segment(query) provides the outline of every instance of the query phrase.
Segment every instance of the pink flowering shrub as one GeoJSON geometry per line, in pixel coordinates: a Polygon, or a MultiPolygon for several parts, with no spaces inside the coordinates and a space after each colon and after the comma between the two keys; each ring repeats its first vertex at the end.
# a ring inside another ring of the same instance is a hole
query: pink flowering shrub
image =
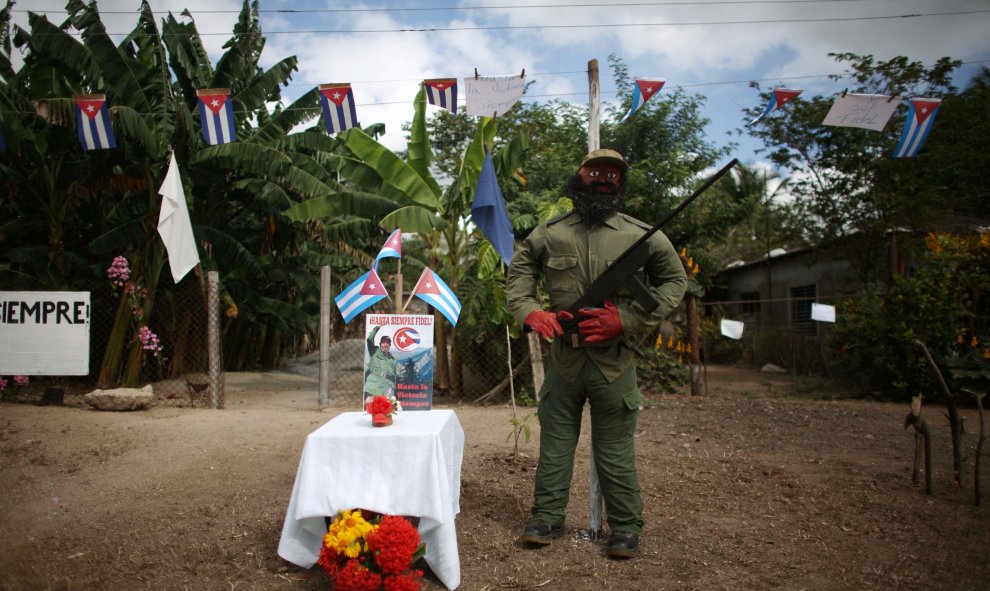
{"type": "Polygon", "coordinates": [[[123,256],[116,256],[111,265],[107,270],[107,275],[113,285],[117,287],[123,287],[131,275],[128,260],[123,256]]]}

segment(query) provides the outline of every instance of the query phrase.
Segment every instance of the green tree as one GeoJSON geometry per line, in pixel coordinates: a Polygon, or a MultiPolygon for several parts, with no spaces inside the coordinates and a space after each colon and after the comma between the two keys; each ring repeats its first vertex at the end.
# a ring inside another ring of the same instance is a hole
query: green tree
{"type": "MultiPolygon", "coordinates": [[[[834,97],[810,96],[794,102],[749,129],[749,133],[763,141],[773,162],[791,172],[789,191],[805,215],[810,241],[821,244],[855,232],[864,235],[866,248],[845,252],[865,283],[877,278],[885,267],[888,231],[899,227],[928,228],[946,212],[951,200],[937,185],[918,183],[918,171],[931,166],[929,145],[915,158],[891,158],[908,108],[902,104],[883,132],[821,125],[834,97]]],[[[960,65],[959,61],[941,57],[930,69],[903,56],[878,62],[871,56],[841,53],[829,55],[848,66],[847,72],[832,78],[849,82],[848,92],[878,94],[901,97],[951,97],[957,91],[951,83],[951,74],[960,65]]],[[[748,118],[756,117],[761,110],[754,108],[745,111],[748,118]]],[[[760,95],[767,101],[771,91],[764,91],[760,95]]]]}
{"type": "MultiPolygon", "coordinates": [[[[342,133],[342,166],[338,170],[352,188],[379,194],[396,206],[376,221],[378,225],[390,231],[400,227],[404,232],[417,233],[422,241],[424,260],[405,268],[419,271],[425,265],[441,273],[450,287],[461,297],[465,294],[458,286],[476,259],[470,248],[473,237],[468,231],[467,220],[484,157],[485,146],[492,146],[496,127],[494,119],[482,118],[476,124],[475,131],[465,150],[453,180],[446,189],[442,189],[431,171],[433,158],[426,120],[425,91],[421,88],[414,101],[414,113],[405,160],[360,130],[353,129],[342,133]]],[[[435,380],[440,389],[450,389],[455,395],[460,393],[461,371],[455,330],[451,330],[451,357],[447,357],[447,330],[439,330],[434,334],[437,353],[435,364],[435,380]]],[[[287,210],[285,215],[299,221],[319,219],[327,215],[333,205],[333,199],[322,198],[308,200],[287,210]]],[[[523,148],[520,142],[511,142],[497,152],[497,170],[512,170],[523,148]]],[[[466,305],[458,324],[475,308],[466,305]]],[[[418,276],[409,277],[414,282],[418,276]]]]}
{"type": "Polygon", "coordinates": [[[766,256],[771,249],[798,246],[804,242],[793,214],[792,205],[783,199],[789,180],[780,181],[775,174],[763,169],[737,164],[733,170],[711,188],[709,193],[681,214],[686,226],[698,226],[698,231],[686,246],[700,266],[700,274],[693,277],[704,286],[710,286],[716,275],[729,263],[740,260],[747,261],[766,256]]]}
{"type": "MultiPolygon", "coordinates": [[[[157,193],[173,150],[180,165],[192,221],[204,268],[220,270],[225,298],[238,313],[225,326],[225,351],[229,367],[272,366],[313,330],[318,302],[317,269],[328,261],[338,265],[352,253],[342,249],[327,255],[322,246],[368,234],[369,222],[353,215],[383,215],[396,206],[376,196],[343,192],[336,181],[336,171],[345,164],[339,153],[339,141],[315,128],[290,135],[289,130],[320,115],[315,89],[286,107],[280,101],[280,91],[296,68],[296,58],[286,58],[265,71],[259,64],[265,41],[260,28],[257,3],[245,2],[233,33],[215,67],[210,63],[191,16],[182,21],[168,14],[160,32],[148,3],[142,4],[136,28],[120,44],[114,44],[103,26],[95,3],[72,1],[67,7],[69,18],[59,26],[31,12],[29,30],[15,29],[13,37],[6,33],[10,4],[5,12],[0,103],[17,115],[3,120],[10,149],[2,156],[6,198],[0,200],[6,227],[0,252],[0,277],[7,286],[90,289],[101,298],[111,297],[104,273],[114,255],[126,254],[131,261],[132,281],[148,288],[141,304],[144,322],[153,317],[181,350],[190,326],[170,295],[175,286],[160,275],[166,259],[156,229],[160,199],[157,193]],[[83,152],[75,138],[71,94],[105,92],[119,146],[114,150],[83,152]],[[200,137],[196,88],[230,87],[239,141],[208,148],[200,137]],[[337,195],[333,219],[307,225],[291,222],[281,212],[295,201],[337,195]],[[10,66],[10,40],[26,52],[23,66],[15,73],[10,66]],[[47,239],[39,243],[37,228],[47,228],[47,239]],[[71,28],[81,32],[80,40],[70,34],[71,28]],[[155,304],[168,307],[158,315],[155,304]]],[[[143,361],[140,343],[127,338],[134,327],[131,312],[121,299],[112,336],[102,357],[101,384],[135,383],[143,361]]]]}
{"type": "Polygon", "coordinates": [[[942,399],[942,389],[930,369],[923,352],[913,341],[923,342],[934,358],[944,376],[959,379],[964,387],[966,378],[980,378],[990,353],[986,340],[990,331],[990,320],[986,313],[990,299],[990,231],[971,236],[932,232],[926,237],[924,253],[915,272],[909,276],[898,276],[887,293],[871,292],[845,300],[839,307],[838,321],[831,338],[838,353],[836,364],[841,365],[842,375],[852,382],[865,385],[885,397],[905,401],[916,395],[922,395],[931,400],[942,399]]]}

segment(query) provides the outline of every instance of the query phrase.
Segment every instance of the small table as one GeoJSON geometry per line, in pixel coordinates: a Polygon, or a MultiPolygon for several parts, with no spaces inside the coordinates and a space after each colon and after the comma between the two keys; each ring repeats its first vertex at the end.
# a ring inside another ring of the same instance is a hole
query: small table
{"type": "Polygon", "coordinates": [[[454,517],[459,513],[460,472],[463,455],[464,431],[452,410],[398,412],[391,427],[372,427],[370,415],[363,412],[344,412],[307,436],[290,499],[278,549],[279,556],[301,567],[310,568],[316,563],[327,527],[325,516],[335,517],[338,511],[360,508],[379,513],[420,517],[418,529],[426,547],[425,560],[439,580],[450,590],[460,585],[460,570],[454,517]]]}

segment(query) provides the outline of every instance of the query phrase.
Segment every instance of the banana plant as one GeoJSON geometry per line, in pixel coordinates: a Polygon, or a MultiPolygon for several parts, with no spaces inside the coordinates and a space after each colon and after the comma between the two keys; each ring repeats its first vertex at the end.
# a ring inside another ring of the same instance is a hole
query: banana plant
{"type": "MultiPolygon", "coordinates": [[[[5,189],[0,255],[0,280],[6,286],[87,289],[109,297],[104,271],[115,254],[127,253],[132,262],[132,280],[143,282],[149,296],[140,304],[148,318],[157,299],[173,289],[171,281],[158,282],[165,257],[157,232],[158,193],[172,150],[179,164],[204,269],[221,269],[226,298],[239,297],[240,318],[228,322],[252,325],[244,330],[228,330],[227,335],[248,334],[272,344],[266,351],[288,350],[288,340],[313,329],[312,316],[300,312],[316,308],[318,291],[308,277],[320,266],[320,248],[313,242],[360,231],[369,223],[355,215],[381,216],[395,208],[393,203],[376,195],[344,192],[337,182],[339,141],[315,130],[288,132],[320,114],[316,89],[283,108],[279,93],[297,67],[295,58],[286,58],[264,71],[258,66],[263,44],[256,3],[245,2],[232,37],[215,69],[211,65],[192,19],[180,20],[169,14],[159,30],[149,4],[142,3],[135,29],[117,45],[105,31],[95,4],[71,0],[65,24],[55,24],[35,13],[28,14],[29,28],[8,33],[10,4],[1,12],[0,105],[15,116],[3,119],[8,150],[0,159],[0,181],[5,189]],[[119,146],[114,150],[83,152],[74,136],[72,94],[105,92],[119,146]],[[230,87],[238,121],[238,142],[208,148],[200,137],[196,88],[230,87]],[[331,224],[297,224],[282,213],[297,202],[339,195],[337,215],[331,224]],[[10,64],[11,41],[25,52],[24,65],[15,73],[10,64]]],[[[101,385],[134,384],[143,360],[139,342],[127,339],[133,328],[130,310],[121,303],[100,367],[101,385]]],[[[265,355],[245,359],[247,364],[273,365],[278,359],[265,355]]],[[[262,350],[253,343],[225,343],[225,350],[262,350]]]]}
{"type": "MultiPolygon", "coordinates": [[[[414,112],[407,149],[409,157],[405,160],[356,127],[340,134],[343,152],[338,170],[349,185],[367,193],[373,193],[394,204],[394,208],[380,218],[379,226],[388,231],[401,227],[404,232],[417,233],[426,245],[426,265],[441,273],[451,288],[457,294],[460,281],[476,262],[469,247],[474,237],[467,224],[475,189],[485,157],[485,146],[493,146],[497,127],[495,120],[481,117],[473,138],[462,160],[458,176],[445,191],[431,173],[432,150],[427,130],[425,89],[421,87],[413,102],[414,112]]],[[[447,330],[438,330],[435,335],[436,349],[435,380],[441,389],[450,388],[456,395],[460,390],[460,362],[454,345],[451,359],[447,355],[447,330]]],[[[336,195],[305,201],[286,210],[285,216],[298,221],[310,221],[337,214],[342,208],[340,197],[336,195]]],[[[525,144],[525,139],[517,139],[497,154],[497,170],[512,171],[518,168],[525,144]]],[[[438,316],[438,326],[443,326],[442,316],[438,316]]],[[[456,338],[456,331],[451,329],[451,338],[456,338]]]]}

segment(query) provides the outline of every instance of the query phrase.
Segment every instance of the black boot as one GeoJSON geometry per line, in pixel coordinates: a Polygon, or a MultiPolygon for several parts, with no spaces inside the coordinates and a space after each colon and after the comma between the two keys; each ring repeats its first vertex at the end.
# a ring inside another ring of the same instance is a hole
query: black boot
{"type": "Polygon", "coordinates": [[[542,521],[533,521],[524,531],[521,540],[529,544],[542,545],[549,545],[552,539],[560,536],[563,532],[563,525],[554,526],[542,521]]]}

